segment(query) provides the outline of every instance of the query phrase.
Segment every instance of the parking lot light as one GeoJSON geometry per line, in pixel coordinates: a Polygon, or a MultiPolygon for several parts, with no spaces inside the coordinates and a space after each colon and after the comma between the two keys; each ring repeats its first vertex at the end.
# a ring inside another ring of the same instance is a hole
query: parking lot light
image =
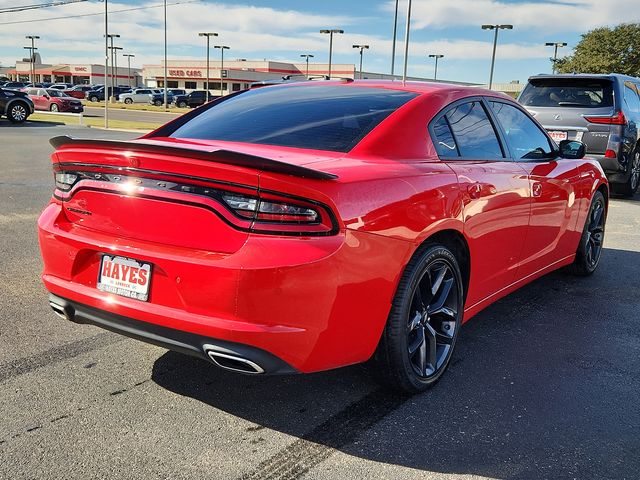
{"type": "Polygon", "coordinates": [[[223,80],[224,58],[224,50],[226,49],[230,49],[230,47],[225,45],[215,45],[214,48],[222,50],[221,51],[221,57],[220,78],[220,97],[224,96],[223,95],[223,80]]]}
{"type": "Polygon", "coordinates": [[[362,79],[363,58],[363,50],[366,49],[370,49],[369,45],[353,45],[352,49],[353,48],[355,48],[359,49],[360,60],[359,69],[359,79],[362,79]]]}
{"type": "Polygon", "coordinates": [[[435,81],[437,78],[438,65],[438,61],[439,59],[444,57],[444,55],[442,54],[429,54],[428,56],[435,59],[434,78],[435,81]]]}
{"type": "Polygon", "coordinates": [[[313,58],[315,56],[311,54],[301,54],[300,56],[306,59],[306,74],[307,80],[309,77],[309,58],[313,58]]]}
{"type": "Polygon", "coordinates": [[[554,48],[554,56],[552,60],[552,73],[555,74],[556,72],[557,55],[558,49],[559,47],[563,47],[567,46],[567,42],[547,42],[546,41],[545,46],[553,46],[554,48]]]}
{"type": "Polygon", "coordinates": [[[406,83],[408,60],[409,49],[410,27],[411,15],[412,1],[408,0],[407,9],[406,21],[405,38],[404,66],[403,73],[403,84],[406,83]]]}
{"type": "Polygon", "coordinates": [[[324,29],[320,30],[320,34],[330,34],[329,56],[328,73],[329,78],[331,78],[332,68],[332,58],[333,36],[335,34],[344,34],[344,30],[340,29],[324,29]]]}
{"type": "Polygon", "coordinates": [[[107,73],[105,70],[105,103],[112,100],[114,98],[113,93],[113,87],[115,86],[114,81],[114,75],[113,68],[114,64],[113,47],[113,38],[120,38],[120,34],[106,34],[107,37],[111,46],[107,46],[107,52],[111,49],[111,75],[110,73],[111,81],[111,96],[108,100],[107,96],[109,92],[108,86],[106,80],[107,73]]]}
{"type": "Polygon", "coordinates": [[[208,103],[210,95],[209,89],[209,85],[210,53],[210,37],[214,36],[217,37],[219,33],[211,32],[200,32],[198,35],[202,37],[206,37],[206,83],[205,87],[206,95],[206,100],[208,103]]]}
{"type": "Polygon", "coordinates": [[[395,66],[396,47],[397,27],[398,12],[399,4],[399,0],[395,0],[395,9],[393,29],[392,50],[391,68],[391,72],[392,80],[395,80],[395,74],[394,76],[395,66]]]}
{"type": "MultiPolygon", "coordinates": [[[[131,79],[131,67],[130,63],[132,58],[136,56],[133,54],[123,54],[124,57],[127,57],[128,67],[128,83],[129,87],[133,86],[131,84],[132,77],[131,79]]],[[[136,81],[136,85],[137,87],[137,83],[136,81]]]]}
{"type": "Polygon", "coordinates": [[[492,88],[494,69],[495,62],[498,33],[499,29],[506,29],[510,30],[513,29],[513,25],[507,24],[500,24],[492,25],[488,24],[484,24],[480,27],[484,30],[495,30],[494,37],[493,48],[492,59],[491,63],[490,76],[488,88],[490,89],[492,88]]]}
{"type": "MultiPolygon", "coordinates": [[[[35,50],[38,50],[35,46],[35,40],[41,37],[34,35],[28,35],[24,38],[31,40],[31,46],[30,65],[31,69],[30,74],[30,80],[33,84],[36,80],[35,56],[35,50]]],[[[29,48],[28,46],[24,48],[29,48]]]]}

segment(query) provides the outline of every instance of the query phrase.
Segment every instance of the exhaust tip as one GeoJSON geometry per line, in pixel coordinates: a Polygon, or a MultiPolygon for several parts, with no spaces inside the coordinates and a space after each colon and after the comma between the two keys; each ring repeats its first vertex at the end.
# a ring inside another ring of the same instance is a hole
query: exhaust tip
{"type": "Polygon", "coordinates": [[[61,318],[69,321],[73,321],[73,315],[71,311],[71,307],[69,307],[59,304],[52,300],[50,300],[49,303],[51,307],[55,314],[61,318]]]}
{"type": "Polygon", "coordinates": [[[225,353],[213,349],[214,347],[210,345],[204,345],[204,350],[208,357],[218,366],[224,369],[247,374],[262,374],[265,370],[256,363],[252,361],[234,354],[225,353]]]}

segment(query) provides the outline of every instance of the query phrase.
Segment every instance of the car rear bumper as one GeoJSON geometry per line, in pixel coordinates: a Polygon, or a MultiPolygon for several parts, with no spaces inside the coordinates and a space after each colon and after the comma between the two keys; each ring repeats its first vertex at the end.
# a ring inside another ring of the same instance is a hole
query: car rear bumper
{"type": "MultiPolygon", "coordinates": [[[[42,279],[48,291],[81,313],[74,321],[94,324],[187,353],[204,355],[203,344],[225,346],[227,341],[253,352],[254,348],[268,353],[295,371],[304,373],[329,369],[365,361],[373,354],[385,324],[399,277],[414,248],[411,243],[370,234],[350,231],[333,236],[300,238],[251,234],[240,249],[229,255],[108,235],[68,222],[60,205],[53,201],[43,212],[38,222],[40,245],[44,263],[42,279]],[[148,302],[111,294],[96,289],[101,255],[106,252],[151,263],[154,270],[148,302]],[[129,334],[114,322],[112,316],[137,322],[129,334]],[[183,332],[190,340],[180,341],[182,333],[175,332],[183,332]],[[176,340],[188,346],[175,346],[176,340]]],[[[289,370],[280,364],[273,373],[289,370]]]]}

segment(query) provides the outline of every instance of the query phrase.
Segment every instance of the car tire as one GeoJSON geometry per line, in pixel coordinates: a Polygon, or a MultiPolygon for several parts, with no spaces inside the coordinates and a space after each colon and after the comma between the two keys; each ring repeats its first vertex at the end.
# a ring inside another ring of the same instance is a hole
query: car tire
{"type": "Polygon", "coordinates": [[[89,98],[90,101],[96,103],[100,100],[98,98],[97,96],[93,96],[89,98]]]}
{"type": "Polygon", "coordinates": [[[29,114],[29,109],[28,105],[20,101],[18,101],[13,103],[9,106],[9,110],[7,111],[6,115],[10,122],[16,124],[22,123],[28,118],[29,114]]]}
{"type": "Polygon", "coordinates": [[[181,101],[177,103],[177,106],[180,108],[185,108],[187,107],[187,103],[183,101],[181,101]]]}
{"type": "Polygon", "coordinates": [[[50,111],[53,112],[58,112],[59,110],[59,108],[57,104],[54,103],[50,105],[50,111]]]}
{"type": "Polygon", "coordinates": [[[585,223],[580,241],[573,264],[569,265],[569,270],[572,274],[580,276],[588,276],[594,273],[599,263],[603,245],[607,212],[607,206],[604,195],[600,191],[596,191],[593,197],[585,223]]]}
{"type": "Polygon", "coordinates": [[[125,104],[132,104],[133,102],[134,101],[130,98],[125,98],[124,101],[125,104]]]}
{"type": "Polygon", "coordinates": [[[154,103],[155,106],[159,106],[158,107],[163,105],[163,102],[160,100],[155,100],[154,103]]]}
{"type": "Polygon", "coordinates": [[[406,267],[398,286],[386,325],[375,353],[369,364],[370,369],[379,382],[388,387],[410,393],[420,393],[432,386],[441,378],[449,363],[454,350],[463,315],[464,297],[462,278],[458,262],[454,254],[443,245],[431,244],[420,248],[406,267]]]}
{"type": "Polygon", "coordinates": [[[631,156],[631,162],[629,178],[626,183],[612,184],[611,185],[615,193],[625,196],[630,197],[634,195],[640,185],[640,145],[637,145],[631,156]]]}

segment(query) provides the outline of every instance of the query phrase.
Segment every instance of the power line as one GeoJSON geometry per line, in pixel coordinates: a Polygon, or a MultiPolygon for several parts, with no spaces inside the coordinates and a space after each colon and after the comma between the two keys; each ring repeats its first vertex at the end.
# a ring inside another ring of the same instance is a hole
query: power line
{"type": "Polygon", "coordinates": [[[0,13],[8,13],[19,12],[23,11],[60,6],[75,3],[85,2],[89,0],[63,0],[61,1],[49,2],[44,4],[40,4],[26,5],[16,7],[0,8],[0,13]]]}
{"type": "MultiPolygon", "coordinates": [[[[77,18],[93,16],[100,16],[104,15],[104,11],[99,13],[93,13],[73,15],[69,15],[58,17],[51,17],[47,18],[26,20],[7,22],[0,22],[0,25],[9,25],[29,23],[44,22],[54,20],[64,20],[72,18],[77,18]]],[[[116,13],[126,12],[156,8],[160,8],[164,7],[164,3],[155,5],[117,10],[110,11],[109,14],[116,13]]],[[[167,3],[167,6],[171,6],[183,4],[198,3],[203,0],[187,0],[185,1],[180,1],[171,3],[167,3]]]]}

